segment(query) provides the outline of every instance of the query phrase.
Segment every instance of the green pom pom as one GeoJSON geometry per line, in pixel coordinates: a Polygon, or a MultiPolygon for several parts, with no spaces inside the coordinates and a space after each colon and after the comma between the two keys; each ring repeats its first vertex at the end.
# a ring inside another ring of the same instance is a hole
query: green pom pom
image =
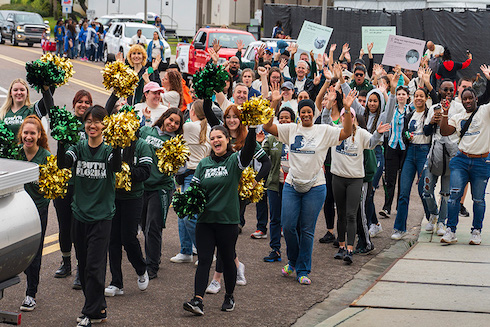
{"type": "Polygon", "coordinates": [[[223,66],[218,66],[211,62],[209,62],[205,67],[197,72],[193,77],[193,87],[198,98],[203,99],[210,98],[214,95],[214,91],[221,92],[224,88],[228,79],[228,73],[223,66]]]}
{"type": "Polygon", "coordinates": [[[53,138],[66,144],[76,144],[79,140],[79,129],[82,123],[75,116],[65,109],[65,107],[61,108],[56,106],[49,109],[51,135],[53,138]]]}
{"type": "Polygon", "coordinates": [[[39,92],[43,86],[50,86],[56,84],[60,84],[64,82],[65,76],[65,71],[55,65],[52,61],[44,62],[39,59],[31,62],[27,62],[25,67],[27,72],[26,79],[29,84],[35,89],[39,92]]]}
{"type": "Polygon", "coordinates": [[[13,132],[9,130],[3,121],[0,121],[0,158],[13,159],[20,159],[20,146],[16,144],[15,136],[13,132]]]}
{"type": "Polygon", "coordinates": [[[193,219],[194,215],[200,214],[204,211],[206,203],[206,197],[203,188],[198,184],[193,183],[184,193],[176,192],[173,197],[172,202],[175,211],[179,218],[193,219]]]}

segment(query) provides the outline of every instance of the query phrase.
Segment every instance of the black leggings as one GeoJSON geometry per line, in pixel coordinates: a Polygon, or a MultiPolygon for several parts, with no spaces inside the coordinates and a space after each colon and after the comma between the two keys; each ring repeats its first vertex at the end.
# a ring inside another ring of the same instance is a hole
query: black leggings
{"type": "Polygon", "coordinates": [[[347,232],[347,245],[353,246],[355,241],[357,223],[356,225],[358,207],[360,203],[363,180],[362,178],[346,178],[333,175],[332,184],[335,200],[337,207],[338,219],[337,224],[338,236],[339,242],[345,242],[345,236],[347,232]]]}
{"type": "Polygon", "coordinates": [[[210,268],[213,261],[213,257],[215,246],[218,250],[218,255],[223,263],[223,269],[226,294],[233,294],[236,281],[237,269],[234,261],[235,255],[235,247],[238,236],[238,224],[201,223],[196,223],[196,245],[198,252],[198,265],[195,276],[195,295],[203,297],[208,284],[210,268]]]}
{"type": "Polygon", "coordinates": [[[400,179],[401,169],[403,165],[403,160],[405,151],[398,148],[394,149],[387,145],[385,153],[385,169],[386,193],[385,201],[383,209],[391,212],[392,203],[394,198],[395,188],[398,179],[398,190],[397,194],[400,194],[400,179]]]}
{"type": "Polygon", "coordinates": [[[330,165],[325,165],[325,173],[326,185],[327,191],[325,201],[323,208],[326,222],[327,229],[334,229],[335,213],[335,204],[332,186],[332,174],[330,170],[330,165]]]}
{"type": "Polygon", "coordinates": [[[61,253],[66,255],[64,256],[69,256],[71,252],[72,244],[72,223],[73,219],[71,205],[73,194],[73,185],[69,185],[67,191],[67,193],[64,198],[57,198],[53,200],[57,216],[59,228],[59,241],[61,253]]]}

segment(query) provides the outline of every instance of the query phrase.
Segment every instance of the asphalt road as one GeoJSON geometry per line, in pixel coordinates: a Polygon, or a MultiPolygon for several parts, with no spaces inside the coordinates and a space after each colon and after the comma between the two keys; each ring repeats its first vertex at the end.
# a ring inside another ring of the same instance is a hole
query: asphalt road
{"type": "MultiPolygon", "coordinates": [[[[182,304],[192,298],[195,269],[194,264],[175,264],[168,260],[180,250],[176,215],[171,208],[167,222],[167,227],[163,232],[163,254],[158,278],[151,281],[147,291],[139,292],[136,282],[136,274],[124,255],[123,270],[125,278],[125,295],[107,299],[109,319],[104,326],[233,326],[280,326],[291,325],[313,305],[325,299],[331,290],[339,288],[351,279],[361,267],[381,251],[395,242],[389,239],[395,218],[381,220],[384,231],[373,240],[376,248],[371,255],[354,257],[354,263],[348,266],[332,258],[336,251],[331,245],[319,244],[318,240],[326,231],[323,211],[319,216],[316,230],[311,274],[312,284],[308,286],[301,285],[292,278],[282,277],[280,271],[286,262],[285,243],[283,239],[283,262],[266,263],[261,259],[269,253],[268,239],[254,240],[249,237],[256,225],[255,206],[249,205],[246,212],[247,223],[238,239],[237,250],[239,258],[246,266],[245,274],[248,282],[247,286],[237,286],[235,293],[236,309],[231,313],[223,313],[220,309],[224,294],[206,295],[204,299],[205,315],[201,317],[194,317],[182,309],[182,304]]],[[[36,309],[30,313],[22,313],[22,326],[75,326],[83,304],[83,293],[72,289],[73,276],[63,279],[54,279],[53,275],[61,259],[57,236],[58,228],[54,207],[50,205],[49,216],[36,309]]],[[[72,108],[71,102],[75,93],[82,88],[91,92],[95,104],[104,105],[110,93],[103,88],[101,73],[102,63],[88,63],[74,60],[75,77],[55,92],[55,105],[72,108]]],[[[8,43],[0,46],[1,79],[0,84],[0,102],[4,102],[6,91],[14,78],[25,78],[25,62],[38,59],[42,53],[40,47],[29,48],[24,46],[13,47],[8,43]]],[[[0,300],[0,310],[18,311],[25,294],[25,276],[21,273],[21,283],[5,290],[4,298],[0,300]]],[[[409,229],[420,224],[423,212],[420,200],[414,187],[408,222],[409,229]]],[[[384,194],[379,190],[375,197],[376,208],[380,208],[384,194]]],[[[41,97],[31,88],[31,101],[41,97]]],[[[106,285],[110,282],[110,274],[108,270],[106,285]]],[[[52,151],[55,151],[55,143],[51,140],[52,151]]],[[[71,263],[75,264],[74,253],[71,263]]]]}

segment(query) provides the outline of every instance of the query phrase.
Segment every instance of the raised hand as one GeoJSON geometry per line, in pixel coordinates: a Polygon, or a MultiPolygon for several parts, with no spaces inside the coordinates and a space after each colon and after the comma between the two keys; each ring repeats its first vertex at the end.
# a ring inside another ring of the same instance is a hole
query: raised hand
{"type": "Polygon", "coordinates": [[[351,106],[354,101],[357,97],[358,92],[355,90],[351,90],[348,95],[344,96],[343,103],[346,110],[350,109],[351,106]]]}
{"type": "Polygon", "coordinates": [[[243,50],[244,46],[243,40],[238,40],[236,43],[237,47],[237,51],[241,51],[240,52],[243,50]]]}
{"type": "Polygon", "coordinates": [[[323,74],[324,76],[327,81],[331,81],[333,77],[333,75],[331,71],[329,70],[327,66],[326,65],[323,69],[323,74]]]}
{"type": "Polygon", "coordinates": [[[323,60],[324,58],[322,54],[318,54],[316,61],[317,65],[317,66],[321,67],[322,70],[324,65],[324,60],[323,60]]]}
{"type": "Polygon", "coordinates": [[[146,84],[150,82],[148,68],[147,68],[143,74],[142,77],[145,83],[146,84]]]}
{"type": "Polygon", "coordinates": [[[359,59],[362,59],[365,53],[364,52],[363,48],[361,48],[359,54],[359,59]]]}
{"type": "Polygon", "coordinates": [[[210,54],[211,58],[215,64],[217,64],[219,57],[218,53],[212,48],[208,48],[208,53],[210,54]]]}
{"type": "Polygon", "coordinates": [[[260,77],[264,77],[264,76],[266,77],[268,73],[267,74],[267,69],[265,67],[259,66],[257,70],[260,77]]]}
{"type": "Polygon", "coordinates": [[[320,74],[316,73],[314,74],[313,83],[314,85],[318,85],[320,83],[321,79],[321,78],[320,74]]]}
{"type": "Polygon", "coordinates": [[[151,110],[147,107],[145,107],[142,112],[144,117],[147,119],[151,119],[151,110]]]}
{"type": "Polygon", "coordinates": [[[339,63],[335,63],[333,67],[334,77],[338,79],[340,79],[342,76],[342,68],[340,64],[339,63]]]}
{"type": "Polygon", "coordinates": [[[283,71],[286,66],[288,62],[287,59],[282,59],[279,65],[279,68],[281,72],[283,71]]]}
{"type": "Polygon", "coordinates": [[[345,53],[344,58],[345,56],[345,58],[349,63],[351,61],[351,57],[350,52],[346,52],[348,53],[345,53]]]}
{"type": "Polygon", "coordinates": [[[380,122],[379,126],[377,128],[378,133],[381,134],[382,134],[389,131],[391,127],[391,125],[389,123],[385,124],[382,123],[384,122],[380,122]]]}
{"type": "Polygon", "coordinates": [[[330,50],[328,51],[333,52],[336,50],[337,46],[336,44],[331,44],[330,49],[330,50]]]}
{"type": "Polygon", "coordinates": [[[154,71],[158,71],[159,66],[161,62],[161,56],[159,55],[154,59],[152,61],[152,67],[154,71]]]}
{"type": "Polygon", "coordinates": [[[342,52],[344,55],[345,57],[345,53],[346,54],[350,51],[349,44],[347,43],[345,43],[342,48],[342,52]]]}
{"type": "Polygon", "coordinates": [[[334,86],[330,86],[328,90],[327,96],[327,100],[331,102],[332,103],[336,100],[337,96],[337,94],[334,86]]]}
{"type": "Polygon", "coordinates": [[[281,101],[282,99],[282,95],[280,89],[280,84],[277,82],[273,83],[271,83],[270,88],[271,86],[271,91],[272,101],[281,101]]]}
{"type": "Polygon", "coordinates": [[[122,52],[118,52],[115,57],[116,59],[116,61],[124,62],[124,57],[122,52]]]}
{"type": "Polygon", "coordinates": [[[370,43],[368,43],[367,46],[368,53],[371,53],[372,49],[373,49],[374,43],[372,42],[370,43]]]}
{"type": "Polygon", "coordinates": [[[480,66],[480,68],[483,73],[487,79],[488,80],[490,80],[490,67],[484,64],[480,66]]]}
{"type": "Polygon", "coordinates": [[[297,43],[293,43],[288,47],[288,51],[289,51],[291,56],[292,56],[297,52],[298,48],[298,47],[297,43]]]}
{"type": "Polygon", "coordinates": [[[374,64],[373,68],[373,72],[376,76],[380,77],[381,75],[382,77],[383,71],[384,70],[382,65],[378,64],[374,64]]]}
{"type": "Polygon", "coordinates": [[[265,44],[261,44],[257,49],[257,56],[258,58],[262,58],[265,52],[266,45],[265,44]]]}
{"type": "Polygon", "coordinates": [[[220,46],[219,40],[215,39],[213,39],[212,43],[212,47],[215,52],[218,53],[221,48],[221,44],[220,46]]]}

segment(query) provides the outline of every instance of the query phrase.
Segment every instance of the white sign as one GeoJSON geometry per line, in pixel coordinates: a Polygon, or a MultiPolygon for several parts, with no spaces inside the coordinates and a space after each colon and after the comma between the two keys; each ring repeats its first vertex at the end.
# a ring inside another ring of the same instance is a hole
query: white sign
{"type": "Polygon", "coordinates": [[[390,35],[388,41],[381,64],[394,67],[399,64],[402,68],[417,71],[419,67],[420,61],[423,55],[423,51],[425,46],[425,41],[402,36],[390,35]]]}
{"type": "Polygon", "coordinates": [[[176,57],[176,62],[178,65],[180,69],[181,73],[187,73],[189,72],[188,68],[189,62],[189,57],[190,45],[181,45],[179,48],[179,55],[177,59],[176,57]]]}
{"type": "Polygon", "coordinates": [[[95,19],[95,15],[96,13],[94,9],[87,9],[86,12],[87,18],[90,22],[91,21],[95,19]]]}
{"type": "Polygon", "coordinates": [[[386,48],[387,43],[390,35],[396,35],[396,26],[388,26],[384,27],[376,26],[362,26],[362,46],[367,53],[367,44],[373,43],[372,54],[383,54],[386,48]]]}
{"type": "Polygon", "coordinates": [[[72,6],[62,6],[62,13],[67,14],[73,13],[72,12],[72,6]]]}
{"type": "Polygon", "coordinates": [[[326,48],[333,31],[333,28],[314,23],[308,21],[304,21],[300,32],[297,40],[298,48],[304,50],[308,51],[312,51],[317,54],[323,54],[326,48]]]}
{"type": "Polygon", "coordinates": [[[72,8],[73,4],[73,1],[71,0],[61,0],[61,5],[64,6],[71,6],[72,8]]]}

